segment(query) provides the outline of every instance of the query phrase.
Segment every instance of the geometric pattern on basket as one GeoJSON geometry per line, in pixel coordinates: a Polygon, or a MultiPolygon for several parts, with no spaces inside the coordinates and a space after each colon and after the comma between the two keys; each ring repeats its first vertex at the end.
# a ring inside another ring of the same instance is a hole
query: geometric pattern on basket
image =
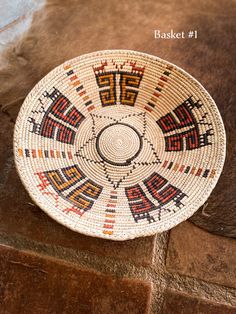
{"type": "MultiPolygon", "coordinates": [[[[46,186],[50,185],[58,194],[60,196],[70,202],[74,206],[75,206],[81,211],[85,212],[93,207],[95,199],[96,201],[104,188],[91,180],[86,178],[84,174],[81,169],[79,169],[78,165],[71,166],[59,169],[47,171],[40,173],[35,173],[41,178],[43,178],[43,185],[45,188],[45,183],[46,181],[46,186]]],[[[42,182],[40,186],[42,189],[42,182]]]]}
{"type": "Polygon", "coordinates": [[[67,64],[63,67],[66,72],[66,73],[70,80],[70,85],[74,87],[78,95],[82,100],[84,104],[84,105],[87,109],[88,112],[92,111],[95,108],[92,101],[88,95],[85,89],[83,84],[82,84],[74,70],[71,65],[72,64],[67,64]]]}
{"type": "Polygon", "coordinates": [[[85,118],[72,104],[67,97],[64,96],[59,90],[54,87],[52,92],[50,94],[46,91],[42,96],[49,98],[52,102],[46,111],[41,99],[40,98],[41,106],[39,111],[35,110],[31,112],[32,114],[28,119],[28,123],[32,124],[32,129],[29,131],[47,138],[55,139],[60,142],[68,144],[74,144],[75,137],[76,131],[81,123],[85,118]],[[38,115],[42,116],[43,112],[43,116],[41,120],[37,121],[35,117],[38,115]]]}
{"type": "Polygon", "coordinates": [[[130,177],[130,176],[137,167],[146,167],[152,165],[157,165],[161,163],[157,153],[152,142],[146,137],[146,124],[147,124],[145,112],[141,112],[122,116],[118,119],[112,116],[106,115],[107,116],[101,115],[90,114],[93,124],[90,135],[83,144],[76,152],[75,156],[79,157],[85,160],[92,165],[96,164],[100,164],[105,178],[110,185],[115,189],[119,188],[120,184],[130,177]],[[136,152],[136,154],[133,153],[132,158],[126,159],[123,163],[118,163],[115,158],[115,161],[109,160],[101,153],[99,143],[99,135],[106,129],[113,126],[119,126],[123,127],[124,125],[133,130],[138,134],[140,145],[139,149],[136,152]],[[134,118],[140,117],[140,121],[142,121],[142,128],[141,132],[137,131],[133,126],[122,122],[127,118],[129,119],[134,118]],[[86,148],[92,145],[94,150],[95,150],[99,153],[92,158],[90,157],[86,148]],[[101,120],[106,121],[105,127],[97,133],[96,128],[96,124],[101,120]],[[143,146],[149,153],[145,154],[145,159],[140,158],[136,159],[139,153],[142,152],[143,146]],[[120,170],[120,175],[114,179],[111,172],[115,170],[117,174],[120,170]],[[121,172],[120,167],[127,169],[121,172]],[[146,157],[149,156],[149,159],[146,157]]]}
{"type": "MultiPolygon", "coordinates": [[[[156,172],[155,171],[151,176],[143,181],[148,191],[154,199],[158,201],[158,206],[155,205],[148,197],[143,190],[139,184],[137,184],[134,186],[125,188],[126,195],[129,201],[129,206],[136,222],[141,219],[147,219],[150,223],[155,222],[155,218],[148,213],[154,210],[158,210],[158,218],[160,221],[162,211],[171,211],[168,209],[162,207],[174,201],[175,206],[179,208],[183,206],[182,199],[187,196],[187,195],[177,188],[168,182],[169,181],[156,172]]],[[[173,209],[174,213],[176,211],[173,209]]]]}
{"type": "Polygon", "coordinates": [[[136,62],[129,61],[119,64],[113,61],[112,60],[112,65],[115,70],[110,70],[110,65],[107,61],[101,62],[101,66],[94,66],[93,69],[95,74],[96,80],[98,86],[101,103],[103,107],[117,105],[121,104],[123,105],[134,106],[138,93],[138,89],[144,73],[145,67],[140,67],[136,65],[136,62]],[[117,94],[120,94],[119,99],[117,94]],[[117,93],[117,88],[119,90],[117,93]],[[119,82],[119,84],[116,83],[119,82]]]}
{"type": "Polygon", "coordinates": [[[62,158],[67,159],[65,158],[72,159],[72,155],[71,151],[52,150],[36,149],[32,149],[34,148],[29,149],[25,148],[26,149],[18,148],[18,153],[19,157],[23,157],[42,158],[62,158]]]}
{"type": "Polygon", "coordinates": [[[165,136],[165,147],[166,151],[184,151],[184,145],[186,150],[190,150],[202,147],[207,145],[211,145],[211,143],[208,137],[213,135],[213,131],[211,123],[206,122],[206,118],[207,114],[205,113],[199,121],[197,121],[192,110],[195,108],[198,109],[202,107],[200,100],[194,101],[192,96],[191,96],[172,111],[158,119],[157,122],[165,136]],[[204,134],[200,134],[199,128],[199,124],[203,124],[209,127],[204,134]],[[166,133],[170,133],[173,131],[178,132],[176,131],[181,130],[181,132],[172,134],[167,137],[166,133]],[[186,127],[188,128],[186,131],[186,127]]]}
{"type": "Polygon", "coordinates": [[[176,163],[175,163],[172,161],[165,160],[162,165],[162,167],[168,169],[166,170],[171,170],[175,172],[181,172],[179,173],[189,174],[197,176],[200,176],[204,178],[212,178],[214,177],[216,173],[216,169],[211,169],[213,170],[207,169],[205,169],[187,165],[187,166],[182,164],[176,163]]]}
{"type": "Polygon", "coordinates": [[[174,67],[170,65],[166,65],[165,69],[159,79],[156,86],[154,91],[150,99],[144,107],[147,111],[152,112],[155,107],[158,100],[161,96],[165,87],[166,87],[169,79],[169,77],[173,68],[174,67]]]}
{"type": "Polygon", "coordinates": [[[111,190],[109,200],[106,206],[105,213],[105,218],[103,226],[103,234],[110,235],[112,235],[115,222],[115,218],[117,202],[118,197],[117,194],[117,190],[111,190]]]}

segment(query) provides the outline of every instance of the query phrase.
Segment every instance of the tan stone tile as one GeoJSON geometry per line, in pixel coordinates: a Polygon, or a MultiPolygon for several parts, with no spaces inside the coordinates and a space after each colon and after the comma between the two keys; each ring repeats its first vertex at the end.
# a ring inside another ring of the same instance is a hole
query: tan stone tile
{"type": "Polygon", "coordinates": [[[166,263],[167,270],[174,273],[179,273],[188,276],[231,287],[236,287],[236,240],[234,239],[214,235],[203,230],[189,222],[184,222],[171,230],[166,263]]]}
{"type": "Polygon", "coordinates": [[[236,314],[236,307],[229,306],[212,301],[206,300],[199,298],[193,297],[187,294],[181,293],[174,290],[168,289],[165,293],[164,299],[163,314],[220,314],[236,314]]]}

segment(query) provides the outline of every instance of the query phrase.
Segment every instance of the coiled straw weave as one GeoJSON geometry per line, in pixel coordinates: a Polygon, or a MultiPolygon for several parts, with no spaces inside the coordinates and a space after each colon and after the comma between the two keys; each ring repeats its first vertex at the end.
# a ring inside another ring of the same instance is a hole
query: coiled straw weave
{"type": "Polygon", "coordinates": [[[221,117],[214,101],[200,83],[180,68],[157,57],[134,51],[118,50],[96,52],[81,56],[68,61],[54,69],[37,84],[25,99],[15,124],[14,145],[15,161],[22,181],[35,203],[55,220],[71,229],[87,235],[116,240],[124,240],[149,235],[167,230],[190,217],[207,199],[215,186],[222,170],[225,157],[225,132],[221,117]]]}

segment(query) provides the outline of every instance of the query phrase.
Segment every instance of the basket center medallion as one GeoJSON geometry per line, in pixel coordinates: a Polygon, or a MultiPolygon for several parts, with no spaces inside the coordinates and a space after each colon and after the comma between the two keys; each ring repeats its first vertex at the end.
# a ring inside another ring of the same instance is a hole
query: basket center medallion
{"type": "Polygon", "coordinates": [[[128,124],[124,123],[114,123],[107,126],[100,131],[96,140],[96,145],[97,151],[101,158],[108,163],[113,165],[120,166],[126,166],[130,164],[132,160],[136,158],[139,154],[142,148],[142,139],[138,131],[132,126],[128,124]]]}

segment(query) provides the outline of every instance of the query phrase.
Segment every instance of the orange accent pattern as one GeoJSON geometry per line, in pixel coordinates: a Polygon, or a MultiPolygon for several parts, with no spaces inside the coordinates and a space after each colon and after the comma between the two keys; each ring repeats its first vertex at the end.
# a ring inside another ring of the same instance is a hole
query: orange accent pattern
{"type": "Polygon", "coordinates": [[[215,176],[216,172],[216,170],[214,168],[211,172],[209,177],[212,178],[215,176]]]}
{"type": "Polygon", "coordinates": [[[18,153],[19,157],[23,157],[23,150],[22,149],[18,149],[18,153]]]}
{"type": "Polygon", "coordinates": [[[38,156],[39,158],[43,158],[42,150],[40,148],[38,151],[38,156]]]}
{"type": "Polygon", "coordinates": [[[162,167],[165,168],[167,168],[169,170],[181,172],[188,174],[194,175],[200,177],[207,178],[212,178],[215,176],[216,172],[216,170],[215,169],[211,170],[209,169],[197,168],[193,166],[191,166],[181,165],[177,163],[173,163],[172,161],[165,160],[163,163],[162,167]]]}
{"type": "Polygon", "coordinates": [[[169,77],[173,68],[171,65],[167,65],[164,72],[162,74],[157,83],[157,86],[154,91],[151,97],[149,102],[144,107],[144,109],[150,112],[154,111],[153,110],[152,108],[155,108],[155,106],[159,97],[160,97],[163,91],[163,87],[164,89],[166,87],[166,83],[168,83],[169,77]]]}
{"type": "Polygon", "coordinates": [[[35,175],[37,175],[41,183],[36,186],[39,188],[43,195],[45,195],[49,196],[53,198],[55,202],[55,206],[58,207],[59,197],[59,195],[57,193],[48,191],[48,189],[47,189],[50,184],[43,172],[35,173],[35,175]]]}
{"type": "Polygon", "coordinates": [[[24,149],[20,148],[19,147],[18,152],[19,157],[23,157],[42,158],[67,158],[72,159],[72,155],[71,151],[66,151],[68,152],[63,151],[53,150],[47,150],[37,149],[39,150],[33,149],[24,149]]]}
{"type": "Polygon", "coordinates": [[[76,214],[81,217],[85,212],[84,210],[77,208],[79,207],[71,206],[73,207],[63,208],[65,209],[61,210],[67,214],[70,214],[68,213],[72,212],[76,214]]]}
{"type": "Polygon", "coordinates": [[[88,112],[92,112],[91,111],[96,108],[92,105],[92,101],[87,94],[86,89],[85,91],[84,87],[78,78],[78,77],[75,73],[71,65],[69,64],[65,64],[63,67],[66,72],[68,77],[69,77],[70,81],[69,85],[72,85],[75,89],[78,94],[82,100],[87,109],[88,112]]]}
{"type": "Polygon", "coordinates": [[[110,197],[107,204],[105,212],[105,219],[103,227],[103,234],[110,235],[111,235],[114,233],[113,229],[115,222],[115,210],[117,202],[117,191],[114,190],[110,192],[110,197]]]}

